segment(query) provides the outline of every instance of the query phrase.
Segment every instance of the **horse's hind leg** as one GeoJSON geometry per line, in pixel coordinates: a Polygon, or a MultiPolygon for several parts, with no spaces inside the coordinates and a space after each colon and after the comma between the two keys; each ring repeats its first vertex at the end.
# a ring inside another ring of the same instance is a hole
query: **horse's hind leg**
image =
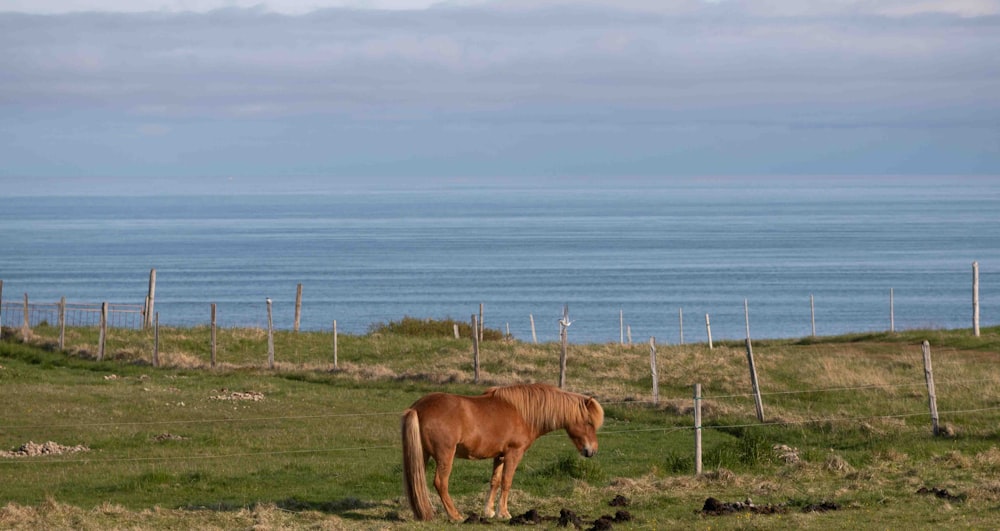
{"type": "Polygon", "coordinates": [[[453,453],[434,459],[437,463],[434,481],[435,487],[447,512],[452,520],[458,520],[462,518],[455,506],[448,492],[448,483],[453,464],[454,455],[453,453]]]}
{"type": "Polygon", "coordinates": [[[500,496],[499,501],[499,517],[507,519],[512,518],[508,509],[508,499],[513,479],[514,474],[519,463],[523,455],[523,452],[509,452],[504,458],[504,466],[502,467],[500,496]]]}
{"type": "Polygon", "coordinates": [[[494,517],[496,513],[494,509],[495,505],[496,495],[501,483],[503,468],[503,456],[498,456],[494,458],[492,476],[490,482],[490,488],[487,500],[484,509],[484,516],[490,518],[494,517]]]}

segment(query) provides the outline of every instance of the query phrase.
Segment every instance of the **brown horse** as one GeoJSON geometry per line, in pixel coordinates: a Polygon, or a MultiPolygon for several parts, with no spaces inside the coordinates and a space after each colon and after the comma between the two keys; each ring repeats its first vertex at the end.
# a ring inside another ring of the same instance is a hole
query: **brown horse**
{"type": "Polygon", "coordinates": [[[598,449],[596,433],[603,423],[604,411],[595,399],[542,384],[530,384],[490,388],[481,395],[472,397],[441,393],[431,393],[418,400],[404,412],[401,421],[404,486],[407,498],[416,518],[429,521],[434,515],[426,479],[425,466],[432,457],[436,464],[434,485],[449,516],[455,520],[462,518],[448,493],[448,483],[454,458],[475,459],[493,458],[493,471],[484,512],[485,517],[493,517],[496,494],[500,487],[499,513],[502,518],[510,518],[507,502],[515,471],[525,452],[539,436],[557,429],[565,429],[579,452],[586,457],[592,457],[598,449]]]}

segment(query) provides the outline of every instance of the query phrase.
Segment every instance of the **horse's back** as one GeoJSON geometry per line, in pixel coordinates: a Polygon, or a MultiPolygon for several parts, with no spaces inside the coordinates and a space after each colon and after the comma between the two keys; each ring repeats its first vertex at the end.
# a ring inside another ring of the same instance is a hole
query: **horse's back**
{"type": "Polygon", "coordinates": [[[529,445],[532,440],[527,425],[517,411],[511,404],[488,395],[464,396],[445,393],[431,393],[418,400],[411,407],[418,415],[423,443],[431,455],[456,448],[457,456],[465,458],[490,458],[504,452],[510,445],[521,446],[529,445]]]}

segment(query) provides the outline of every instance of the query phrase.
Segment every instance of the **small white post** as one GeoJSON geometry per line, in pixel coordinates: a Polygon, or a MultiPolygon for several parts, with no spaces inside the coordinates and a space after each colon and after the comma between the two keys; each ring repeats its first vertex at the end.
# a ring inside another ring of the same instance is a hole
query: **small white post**
{"type": "Polygon", "coordinates": [[[477,332],[479,330],[477,318],[476,314],[472,314],[471,321],[472,330],[474,331],[472,335],[473,353],[474,383],[479,383],[480,377],[480,368],[479,364],[480,360],[480,354],[479,350],[480,340],[479,336],[477,332]]]}
{"type": "Polygon", "coordinates": [[[217,345],[217,307],[216,303],[211,303],[211,313],[210,317],[211,321],[210,339],[211,343],[211,350],[210,365],[212,368],[216,368],[217,345]]]}
{"type": "Polygon", "coordinates": [[[811,333],[812,337],[816,337],[815,311],[814,304],[814,296],[810,293],[810,298],[811,320],[811,333]]]}
{"type": "Polygon", "coordinates": [[[274,369],[274,335],[273,330],[272,307],[272,300],[266,297],[268,333],[268,363],[269,369],[274,369]]]}
{"type": "Polygon", "coordinates": [[[679,308],[679,340],[680,338],[679,344],[682,345],[684,344],[684,325],[683,312],[683,308],[679,308]]]}
{"type": "Polygon", "coordinates": [[[694,386],[694,407],[695,441],[695,475],[701,475],[703,470],[702,461],[702,431],[701,384],[697,382],[694,386]]]}
{"type": "Polygon", "coordinates": [[[712,334],[711,331],[710,318],[708,312],[705,315],[705,321],[707,336],[708,346],[711,351],[713,348],[712,334]]]}
{"type": "Polygon", "coordinates": [[[972,262],[973,275],[972,296],[972,300],[973,312],[972,316],[973,326],[973,333],[975,337],[980,337],[980,315],[979,292],[979,265],[977,261],[972,262]]]}
{"type": "Polygon", "coordinates": [[[533,317],[533,314],[529,314],[530,325],[531,327],[532,340],[534,344],[537,344],[537,338],[535,324],[533,317]]]}

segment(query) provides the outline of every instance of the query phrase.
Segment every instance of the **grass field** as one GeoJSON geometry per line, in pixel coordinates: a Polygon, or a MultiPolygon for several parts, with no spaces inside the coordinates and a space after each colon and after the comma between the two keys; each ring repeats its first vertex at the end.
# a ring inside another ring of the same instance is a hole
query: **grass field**
{"type": "MultiPolygon", "coordinates": [[[[0,528],[399,529],[445,529],[455,526],[442,515],[430,523],[415,522],[402,497],[398,424],[400,412],[423,394],[439,390],[476,395],[489,385],[558,380],[559,345],[486,340],[481,347],[481,382],[474,384],[469,341],[384,332],[340,337],[337,368],[333,367],[331,334],[279,332],[275,340],[276,368],[268,369],[265,330],[220,329],[217,368],[210,367],[209,329],[160,329],[160,368],[150,366],[152,335],[146,331],[111,331],[105,361],[95,362],[97,330],[69,329],[65,352],[55,348],[56,330],[42,325],[22,344],[19,331],[4,329],[0,350],[0,450],[15,451],[29,442],[85,447],[87,451],[29,457],[0,457],[0,528]]],[[[541,437],[527,454],[515,478],[510,511],[517,516],[533,508],[546,517],[558,517],[562,508],[580,515],[585,530],[600,516],[626,510],[632,520],[613,523],[613,529],[996,528],[1000,511],[1000,331],[996,326],[974,339],[968,330],[937,330],[754,342],[766,421],[757,421],[742,342],[657,347],[660,403],[652,404],[649,345],[570,345],[566,388],[598,397],[607,413],[599,454],[589,461],[579,457],[563,433],[541,437]],[[930,341],[943,435],[932,435],[920,343],[930,341]],[[703,387],[704,474],[694,476],[693,383],[703,387]],[[774,515],[742,511],[717,517],[700,512],[708,497],[772,506],[774,515]],[[625,508],[608,505],[618,495],[629,500],[625,508]],[[806,511],[823,503],[829,511],[806,511]]],[[[479,512],[487,490],[488,462],[457,461],[450,488],[462,512],[479,512]]],[[[533,527],[557,528],[549,519],[533,527]]]]}

